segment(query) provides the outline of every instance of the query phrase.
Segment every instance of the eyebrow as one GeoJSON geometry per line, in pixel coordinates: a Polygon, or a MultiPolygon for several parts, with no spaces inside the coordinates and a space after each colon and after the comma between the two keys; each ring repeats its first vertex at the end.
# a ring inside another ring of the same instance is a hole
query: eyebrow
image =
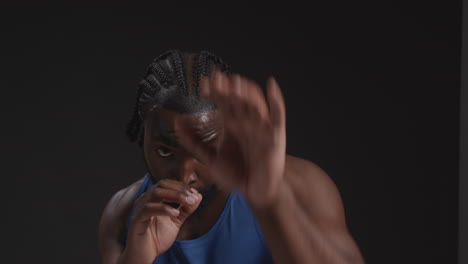
{"type": "Polygon", "coordinates": [[[155,140],[161,141],[169,146],[176,148],[180,147],[177,141],[173,136],[162,134],[155,134],[157,135],[152,135],[152,138],[155,140]]]}
{"type": "MultiPolygon", "coordinates": [[[[155,140],[160,141],[169,146],[175,148],[179,148],[180,146],[175,136],[173,136],[174,132],[175,131],[171,130],[169,131],[165,131],[165,133],[153,134],[152,137],[155,140]]],[[[210,133],[208,136],[201,139],[203,143],[211,144],[216,140],[217,140],[219,135],[218,131],[215,132],[217,133],[210,133]]]]}

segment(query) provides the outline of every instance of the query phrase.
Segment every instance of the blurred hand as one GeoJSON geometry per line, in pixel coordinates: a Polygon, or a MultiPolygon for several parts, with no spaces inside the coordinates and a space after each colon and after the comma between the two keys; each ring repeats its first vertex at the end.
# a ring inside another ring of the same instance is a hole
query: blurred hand
{"type": "Polygon", "coordinates": [[[255,82],[236,74],[230,75],[215,71],[210,78],[206,77],[200,81],[201,95],[207,97],[215,102],[223,120],[224,129],[221,137],[216,146],[209,146],[198,140],[186,125],[181,122],[176,125],[182,130],[178,138],[187,149],[202,163],[210,169],[212,180],[222,189],[229,191],[236,189],[240,190],[247,198],[251,206],[256,207],[270,206],[278,196],[279,188],[282,183],[284,173],[286,149],[285,106],[283,97],[280,89],[274,78],[270,77],[267,83],[267,101],[261,89],[255,82]]]}

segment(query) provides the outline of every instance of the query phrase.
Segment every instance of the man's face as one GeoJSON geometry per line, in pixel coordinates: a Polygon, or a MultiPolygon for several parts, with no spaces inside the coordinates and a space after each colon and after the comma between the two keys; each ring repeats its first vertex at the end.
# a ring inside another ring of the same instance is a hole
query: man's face
{"type": "Polygon", "coordinates": [[[222,129],[222,120],[216,110],[202,113],[192,114],[183,114],[162,108],[158,108],[149,113],[144,123],[144,153],[146,164],[155,180],[159,180],[167,178],[185,183],[198,190],[204,197],[204,203],[209,202],[210,196],[214,195],[217,189],[215,185],[209,181],[210,175],[209,168],[196,159],[195,155],[189,152],[187,148],[180,143],[177,137],[182,128],[193,136],[198,142],[202,142],[207,147],[214,147],[221,135],[222,129]]]}

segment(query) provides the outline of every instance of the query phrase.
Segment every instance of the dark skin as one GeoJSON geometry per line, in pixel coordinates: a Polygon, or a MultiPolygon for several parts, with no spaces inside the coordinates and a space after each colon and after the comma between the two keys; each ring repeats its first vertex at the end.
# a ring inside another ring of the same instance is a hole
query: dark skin
{"type": "Polygon", "coordinates": [[[344,210],[339,192],[330,177],[319,167],[312,162],[285,154],[286,138],[284,100],[278,85],[274,79],[268,79],[266,99],[256,83],[238,75],[226,75],[217,72],[209,79],[201,80],[202,95],[214,100],[218,106],[218,110],[196,114],[182,114],[159,108],[150,112],[145,121],[144,151],[148,169],[159,182],[136,202],[134,219],[130,228],[128,243],[126,249],[119,243],[133,198],[142,180],[115,194],[104,211],[99,229],[99,242],[103,263],[150,263],[159,255],[166,251],[175,240],[194,239],[206,233],[215,223],[223,209],[229,193],[235,189],[240,190],[246,198],[259,222],[273,257],[275,263],[364,263],[362,256],[346,225],[344,210]],[[181,204],[180,208],[172,212],[164,202],[173,202],[181,204]],[[195,197],[195,202],[189,203],[184,196],[195,197]],[[205,206],[200,207],[201,199],[209,198],[205,206]],[[218,192],[208,192],[215,186],[218,192]]]}
{"type": "Polygon", "coordinates": [[[212,181],[208,180],[210,172],[208,168],[200,163],[180,145],[176,137],[176,128],[175,120],[182,120],[188,127],[201,141],[214,146],[219,141],[220,133],[222,133],[222,123],[217,111],[213,111],[195,114],[182,114],[162,108],[150,112],[148,117],[145,122],[145,138],[144,151],[146,163],[148,169],[156,180],[166,180],[175,181],[174,184],[179,184],[187,188],[194,188],[202,194],[203,198],[208,200],[204,206],[200,206],[185,220],[178,233],[177,240],[185,240],[194,239],[206,233],[214,224],[224,208],[225,203],[230,193],[218,189],[212,181]]]}

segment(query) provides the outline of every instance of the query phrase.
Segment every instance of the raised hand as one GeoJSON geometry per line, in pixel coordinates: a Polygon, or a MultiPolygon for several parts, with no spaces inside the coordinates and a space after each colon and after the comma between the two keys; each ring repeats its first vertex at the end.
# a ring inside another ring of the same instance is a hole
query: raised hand
{"type": "Polygon", "coordinates": [[[169,179],[162,179],[135,201],[135,213],[130,226],[125,259],[132,263],[152,263],[156,257],[160,255],[169,249],[176,239],[180,229],[185,220],[197,209],[202,199],[202,195],[192,188],[182,182],[169,179]],[[172,207],[163,202],[176,203],[181,205],[178,209],[172,207]]]}
{"type": "Polygon", "coordinates": [[[202,163],[210,169],[212,180],[221,188],[227,191],[238,189],[244,194],[252,206],[256,207],[269,206],[274,202],[278,195],[279,188],[282,183],[284,173],[286,141],[285,116],[285,103],[280,89],[274,78],[270,77],[267,83],[267,101],[261,89],[255,82],[239,75],[230,75],[215,71],[210,78],[206,77],[201,80],[201,95],[214,101],[223,121],[223,132],[215,147],[211,147],[197,139],[187,126],[182,121],[176,124],[180,133],[178,137],[184,146],[202,163]]]}

